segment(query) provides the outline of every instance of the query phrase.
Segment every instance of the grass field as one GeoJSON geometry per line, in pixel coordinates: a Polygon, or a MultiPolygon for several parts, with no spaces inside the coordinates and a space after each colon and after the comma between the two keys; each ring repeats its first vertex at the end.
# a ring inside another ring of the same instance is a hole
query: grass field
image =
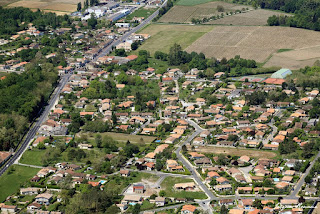
{"type": "Polygon", "coordinates": [[[31,165],[42,166],[42,164],[41,160],[43,155],[45,151],[46,150],[42,150],[35,149],[31,150],[28,150],[25,152],[20,160],[20,163],[27,164],[31,165]]]}
{"type": "Polygon", "coordinates": [[[202,146],[197,148],[196,147],[196,151],[202,153],[208,153],[221,154],[239,156],[246,155],[252,158],[262,158],[260,157],[269,158],[275,158],[277,155],[277,153],[271,151],[267,151],[251,149],[230,148],[224,147],[206,146],[202,146]]]}
{"type": "Polygon", "coordinates": [[[15,193],[19,190],[20,186],[24,184],[27,180],[32,178],[39,170],[39,169],[22,166],[16,165],[10,167],[10,169],[14,168],[14,172],[13,170],[12,173],[8,174],[8,170],[3,176],[0,177],[0,202],[4,201],[8,196],[15,193]]]}
{"type": "Polygon", "coordinates": [[[297,69],[308,65],[312,65],[316,60],[320,58],[320,32],[294,28],[284,27],[254,26],[215,26],[213,30],[200,38],[187,48],[186,51],[191,52],[203,52],[208,57],[213,57],[220,58],[224,57],[229,58],[239,55],[243,58],[256,60],[258,62],[263,62],[267,61],[264,67],[268,67],[277,66],[286,67],[290,69],[297,69]],[[279,53],[275,53],[280,49],[292,49],[294,50],[279,53]]]}
{"type": "Polygon", "coordinates": [[[126,18],[127,20],[131,20],[134,17],[142,17],[146,18],[150,16],[156,9],[155,8],[151,8],[145,9],[147,8],[143,7],[141,8],[140,8],[127,16],[126,18]]]}
{"type": "Polygon", "coordinates": [[[207,197],[204,192],[199,192],[181,191],[176,191],[174,190],[174,186],[176,183],[180,183],[195,182],[191,179],[187,179],[175,177],[169,177],[165,178],[161,185],[161,187],[166,193],[166,197],[185,198],[202,199],[206,199],[207,197]]]}
{"type": "Polygon", "coordinates": [[[145,50],[150,51],[151,54],[158,50],[158,51],[169,52],[170,47],[175,43],[180,44],[184,49],[190,45],[195,41],[206,33],[214,28],[211,26],[199,26],[177,25],[170,25],[152,24],[142,30],[141,33],[151,34],[151,38],[145,41],[139,48],[139,50],[145,50]]]}

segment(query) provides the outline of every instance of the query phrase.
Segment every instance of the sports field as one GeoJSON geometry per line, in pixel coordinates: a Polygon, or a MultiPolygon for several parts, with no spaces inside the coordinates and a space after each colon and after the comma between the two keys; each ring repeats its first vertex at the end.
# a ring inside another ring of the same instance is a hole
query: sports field
{"type": "Polygon", "coordinates": [[[152,54],[157,50],[165,52],[169,52],[170,47],[175,43],[180,44],[184,49],[190,45],[195,41],[206,33],[212,30],[214,26],[203,26],[181,25],[172,25],[152,24],[147,27],[143,29],[140,33],[146,33],[152,36],[147,40],[140,46],[139,50],[147,50],[152,54]]]}

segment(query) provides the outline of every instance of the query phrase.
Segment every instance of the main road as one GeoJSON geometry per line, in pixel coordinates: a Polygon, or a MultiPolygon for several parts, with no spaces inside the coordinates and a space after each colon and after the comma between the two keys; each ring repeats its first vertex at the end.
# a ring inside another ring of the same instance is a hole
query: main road
{"type": "Polygon", "coordinates": [[[100,53],[98,55],[93,61],[95,61],[100,57],[101,57],[108,55],[111,51],[112,53],[113,47],[114,47],[118,45],[122,42],[123,42],[127,39],[128,39],[131,34],[135,33],[139,30],[146,26],[148,24],[159,14],[159,10],[165,6],[166,6],[167,2],[167,0],[165,0],[163,4],[160,6],[158,10],[157,10],[151,15],[137,26],[132,29],[126,33],[121,37],[119,39],[115,40],[100,53]]]}
{"type": "Polygon", "coordinates": [[[45,120],[50,112],[50,110],[53,106],[58,98],[61,91],[64,87],[68,81],[71,74],[67,74],[61,78],[60,81],[50,99],[48,102],[48,104],[40,114],[41,114],[39,118],[37,118],[28,132],[24,140],[21,144],[20,146],[13,154],[10,158],[0,170],[0,176],[12,165],[16,162],[27,148],[29,144],[29,143],[35,136],[39,129],[41,125],[45,120]]]}

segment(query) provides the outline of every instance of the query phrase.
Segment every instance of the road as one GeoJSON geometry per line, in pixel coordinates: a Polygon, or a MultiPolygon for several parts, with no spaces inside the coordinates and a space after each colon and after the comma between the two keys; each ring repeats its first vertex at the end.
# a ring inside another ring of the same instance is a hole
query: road
{"type": "Polygon", "coordinates": [[[201,177],[189,161],[185,159],[181,153],[182,147],[183,146],[190,143],[192,140],[204,130],[198,124],[191,120],[188,120],[189,124],[193,126],[195,130],[192,135],[185,140],[177,149],[175,152],[180,162],[181,160],[182,165],[186,167],[191,173],[192,178],[194,179],[197,184],[205,193],[208,197],[208,199],[206,200],[200,201],[199,204],[204,210],[208,210],[211,214],[212,212],[210,202],[212,200],[218,200],[218,197],[215,196],[202,181],[201,177]]]}
{"type": "Polygon", "coordinates": [[[304,183],[305,178],[309,173],[311,169],[317,160],[319,157],[320,159],[320,150],[314,160],[310,163],[310,165],[305,172],[306,173],[303,173],[299,180],[294,187],[294,189],[291,193],[291,194],[286,198],[291,199],[299,197],[297,195],[299,192],[301,188],[304,183]]]}
{"type": "Polygon", "coordinates": [[[39,129],[41,125],[46,119],[48,115],[50,112],[50,110],[53,106],[58,98],[61,91],[64,87],[68,81],[71,74],[66,74],[66,75],[62,77],[59,83],[54,92],[51,96],[50,101],[49,99],[48,104],[42,112],[40,116],[34,123],[26,135],[25,139],[17,150],[5,164],[0,170],[0,176],[4,174],[5,171],[19,159],[27,148],[29,144],[29,143],[35,136],[39,129]]]}
{"type": "Polygon", "coordinates": [[[137,26],[132,29],[126,33],[121,37],[119,39],[115,40],[108,46],[93,60],[94,62],[100,57],[106,56],[107,55],[111,52],[112,52],[113,47],[114,47],[128,39],[131,34],[136,32],[144,27],[152,21],[159,13],[160,8],[166,6],[167,2],[167,0],[165,0],[165,2],[160,6],[158,10],[157,10],[151,15],[137,26]]]}

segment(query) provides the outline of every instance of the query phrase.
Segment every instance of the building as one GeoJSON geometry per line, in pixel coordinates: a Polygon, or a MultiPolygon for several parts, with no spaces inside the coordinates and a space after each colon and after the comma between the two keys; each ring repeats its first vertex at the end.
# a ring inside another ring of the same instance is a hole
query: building
{"type": "Polygon", "coordinates": [[[35,197],[35,202],[39,204],[42,204],[49,205],[53,197],[53,195],[48,193],[42,193],[44,194],[40,194],[35,197]]]}
{"type": "Polygon", "coordinates": [[[181,210],[181,213],[184,214],[192,214],[196,211],[196,207],[192,205],[184,205],[181,210]]]}
{"type": "Polygon", "coordinates": [[[139,194],[143,194],[144,192],[144,186],[141,184],[137,184],[133,185],[133,192],[139,194]]]}

